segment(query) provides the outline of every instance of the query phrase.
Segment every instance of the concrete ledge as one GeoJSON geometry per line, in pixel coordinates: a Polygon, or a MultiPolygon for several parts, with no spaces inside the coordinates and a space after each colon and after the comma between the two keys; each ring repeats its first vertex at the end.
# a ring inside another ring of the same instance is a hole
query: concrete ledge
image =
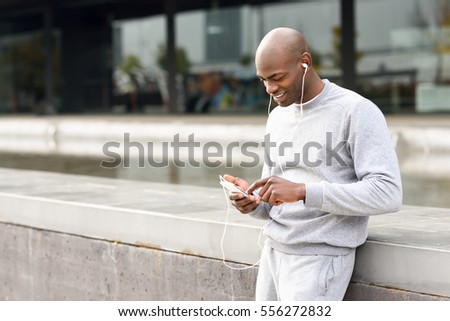
{"type": "Polygon", "coordinates": [[[416,293],[417,295],[430,297],[432,295],[450,298],[450,293],[448,271],[450,264],[450,258],[449,251],[423,246],[411,246],[386,242],[368,241],[358,252],[358,258],[353,277],[353,281],[362,285],[369,286],[375,285],[380,288],[390,289],[390,297],[395,290],[399,296],[412,296],[409,292],[416,293]],[[374,262],[380,262],[375,265],[374,262]]]}
{"type": "MultiPolygon", "coordinates": [[[[0,298],[18,300],[98,299],[201,300],[219,300],[252,299],[257,268],[241,271],[230,270],[222,264],[221,239],[227,212],[227,205],[222,189],[150,183],[40,172],[0,169],[0,233],[2,240],[0,248],[0,282],[5,285],[0,292],[0,298]]],[[[450,299],[450,276],[447,271],[450,261],[450,209],[443,209],[405,206],[400,213],[371,217],[368,242],[358,249],[357,261],[351,287],[345,298],[353,300],[387,299],[391,300],[418,299],[450,299]]],[[[246,265],[256,262],[261,252],[257,244],[260,228],[264,222],[249,218],[232,209],[230,213],[229,225],[225,239],[225,254],[227,260],[246,265]]]]}
{"type": "MultiPolygon", "coordinates": [[[[124,243],[218,259],[222,258],[220,242],[227,214],[227,205],[223,190],[199,187],[130,181],[39,172],[0,169],[0,203],[4,205],[0,213],[0,221],[41,229],[124,243]]],[[[228,260],[249,264],[258,260],[259,256],[257,242],[261,227],[264,222],[252,219],[231,208],[224,249],[228,260]]]]}
{"type": "Polygon", "coordinates": [[[213,300],[217,301],[228,300],[252,300],[254,296],[254,286],[258,269],[238,271],[228,269],[221,261],[194,256],[107,241],[7,224],[0,224],[0,300],[131,300],[135,301],[146,300],[213,300]]]}

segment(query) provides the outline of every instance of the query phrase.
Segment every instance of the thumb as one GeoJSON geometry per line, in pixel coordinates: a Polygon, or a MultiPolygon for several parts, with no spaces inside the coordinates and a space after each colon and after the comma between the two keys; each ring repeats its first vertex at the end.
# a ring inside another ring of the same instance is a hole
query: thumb
{"type": "Polygon", "coordinates": [[[235,179],[236,179],[235,177],[228,174],[224,174],[223,177],[226,181],[228,181],[232,183],[234,183],[235,179]]]}
{"type": "Polygon", "coordinates": [[[222,176],[224,177],[223,178],[228,181],[238,186],[242,189],[245,190],[247,189],[249,185],[244,179],[227,174],[226,174],[222,176]]]}

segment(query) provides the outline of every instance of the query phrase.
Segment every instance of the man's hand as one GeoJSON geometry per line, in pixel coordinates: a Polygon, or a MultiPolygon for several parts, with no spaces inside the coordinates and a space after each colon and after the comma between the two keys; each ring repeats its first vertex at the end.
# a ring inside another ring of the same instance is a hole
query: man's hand
{"type": "MultiPolygon", "coordinates": [[[[261,201],[261,199],[256,197],[249,193],[249,196],[245,196],[244,194],[235,192],[230,192],[230,198],[231,202],[241,213],[246,214],[253,211],[258,205],[261,201]]],[[[246,181],[240,178],[231,176],[231,175],[226,174],[222,177],[226,180],[236,185],[240,188],[245,191],[248,189],[249,185],[246,181]]]]}
{"type": "Polygon", "coordinates": [[[255,181],[247,190],[249,194],[258,189],[258,188],[262,188],[258,191],[261,200],[267,202],[272,205],[276,206],[283,203],[296,202],[301,200],[305,200],[306,191],[305,184],[301,183],[295,183],[277,176],[271,176],[266,178],[255,181]]]}

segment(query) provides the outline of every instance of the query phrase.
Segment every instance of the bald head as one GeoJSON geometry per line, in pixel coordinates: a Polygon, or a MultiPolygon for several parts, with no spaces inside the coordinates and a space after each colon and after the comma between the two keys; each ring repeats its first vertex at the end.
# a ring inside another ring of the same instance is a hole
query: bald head
{"type": "Polygon", "coordinates": [[[300,56],[305,52],[309,52],[309,48],[307,43],[303,36],[296,30],[289,28],[276,28],[267,33],[260,43],[256,51],[255,59],[257,64],[259,60],[272,59],[275,57],[282,57],[289,60],[298,58],[300,56]]]}
{"type": "Polygon", "coordinates": [[[308,100],[314,97],[320,92],[323,87],[323,83],[312,67],[312,59],[308,45],[304,38],[298,31],[288,28],[276,28],[266,34],[260,43],[256,51],[255,58],[255,64],[257,76],[263,83],[267,91],[280,106],[287,106],[294,103],[300,103],[308,100]]]}

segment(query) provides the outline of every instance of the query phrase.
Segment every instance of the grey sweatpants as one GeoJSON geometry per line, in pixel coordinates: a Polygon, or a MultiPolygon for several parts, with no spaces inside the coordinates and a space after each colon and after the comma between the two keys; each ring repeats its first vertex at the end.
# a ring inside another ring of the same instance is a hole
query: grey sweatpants
{"type": "Polygon", "coordinates": [[[279,252],[266,244],[263,249],[259,269],[256,287],[256,293],[255,298],[259,301],[273,301],[277,300],[290,301],[311,301],[315,300],[326,301],[338,301],[342,300],[344,296],[352,275],[355,261],[355,249],[350,254],[338,256],[322,255],[292,255],[279,252]]]}

